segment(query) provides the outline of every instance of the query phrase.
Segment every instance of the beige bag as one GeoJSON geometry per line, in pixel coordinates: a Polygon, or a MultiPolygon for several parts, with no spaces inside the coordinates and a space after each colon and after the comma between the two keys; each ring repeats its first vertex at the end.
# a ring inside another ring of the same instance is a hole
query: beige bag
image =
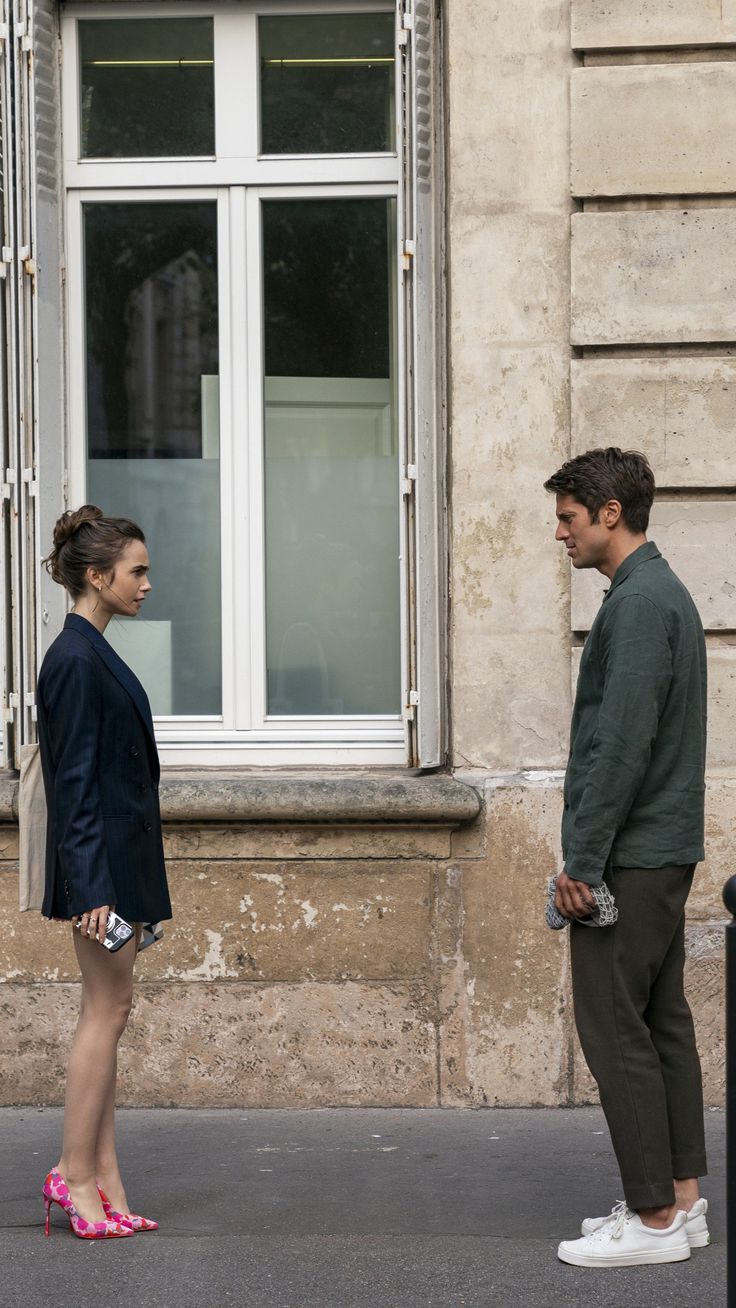
{"type": "Polygon", "coordinates": [[[45,860],[47,812],[39,746],[34,744],[21,746],[19,797],[18,803],[19,823],[19,911],[41,911],[45,888],[45,860]]]}

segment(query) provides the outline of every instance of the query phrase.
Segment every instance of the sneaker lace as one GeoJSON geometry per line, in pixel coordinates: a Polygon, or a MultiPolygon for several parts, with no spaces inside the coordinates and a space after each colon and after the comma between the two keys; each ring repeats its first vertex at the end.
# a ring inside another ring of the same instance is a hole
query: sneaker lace
{"type": "Polygon", "coordinates": [[[602,1239],[616,1239],[620,1238],[627,1220],[632,1215],[624,1199],[616,1203],[604,1224],[593,1233],[593,1238],[602,1239]]]}

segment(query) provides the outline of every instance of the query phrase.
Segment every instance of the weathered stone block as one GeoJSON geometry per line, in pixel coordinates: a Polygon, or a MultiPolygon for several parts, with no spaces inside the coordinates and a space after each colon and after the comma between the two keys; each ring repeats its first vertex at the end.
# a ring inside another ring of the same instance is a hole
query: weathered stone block
{"type": "Polygon", "coordinates": [[[483,204],[457,213],[453,221],[453,256],[450,280],[450,326],[454,348],[469,338],[475,346],[491,342],[541,345],[563,338],[568,320],[569,250],[569,216],[567,212],[514,212],[489,215],[483,204]]]}
{"type": "Polygon", "coordinates": [[[305,823],[282,826],[181,823],[164,825],[164,846],[166,859],[294,859],[323,860],[368,858],[415,859],[419,857],[444,858],[450,853],[450,827],[411,826],[398,824],[382,827],[377,824],[363,826],[343,825],[313,826],[305,823]]]}
{"type": "Polygon", "coordinates": [[[722,890],[727,879],[736,872],[736,860],[734,853],[733,833],[736,828],[736,778],[708,775],[706,792],[705,859],[696,872],[693,888],[688,904],[688,913],[693,917],[709,920],[720,919],[724,924],[728,919],[722,900],[722,890]]]}
{"type": "Polygon", "coordinates": [[[578,345],[727,341],[736,338],[736,211],[729,208],[593,213],[574,214],[572,218],[572,343],[578,345]]]}
{"type": "Polygon", "coordinates": [[[736,360],[728,358],[650,359],[585,359],[572,362],[572,454],[597,446],[614,445],[641,450],[649,457],[659,487],[724,487],[736,484],[733,434],[736,429],[736,360]]]}
{"type": "Polygon", "coordinates": [[[454,680],[453,705],[455,762],[460,766],[508,769],[551,765],[564,754],[569,705],[564,650],[568,621],[565,574],[554,544],[554,502],[539,489],[547,468],[551,471],[567,454],[569,354],[559,346],[491,348],[469,339],[457,344],[452,395],[458,398],[453,420],[452,627],[454,680]]]}
{"type": "Polygon", "coordinates": [[[546,877],[559,867],[560,792],[558,787],[520,787],[488,791],[488,851],[485,860],[449,867],[439,904],[442,1024],[440,1036],[442,1104],[556,1104],[568,1101],[570,1014],[566,990],[567,960],[566,941],[546,927],[543,915],[546,877]]]}
{"type": "Polygon", "coordinates": [[[687,195],[736,191],[736,154],[731,147],[736,129],[736,65],[732,63],[694,63],[676,65],[584,68],[574,72],[571,81],[571,186],[573,195],[584,197],[636,195],[687,195]]]}
{"type": "Polygon", "coordinates": [[[425,866],[376,862],[315,864],[206,862],[184,861],[170,865],[175,916],[162,943],[145,952],[140,959],[140,976],[147,980],[207,981],[221,979],[298,981],[308,979],[407,979],[426,973],[430,963],[432,875],[425,866]]]}
{"type": "Polygon", "coordinates": [[[488,4],[483,0],[455,0],[446,9],[446,38],[449,106],[448,127],[451,175],[449,198],[452,205],[485,203],[491,210],[511,205],[549,208],[552,194],[565,205],[568,167],[566,129],[568,110],[566,78],[559,71],[572,64],[565,8],[558,0],[526,0],[523,37],[515,8],[488,4]]]}
{"type": "Polygon", "coordinates": [[[689,1004],[692,1009],[703,1075],[704,1098],[706,1105],[720,1106],[724,1105],[725,1026],[724,938],[722,923],[698,923],[690,923],[686,931],[686,953],[685,986],[689,1004]]]}
{"type": "Polygon", "coordinates": [[[736,6],[732,0],[616,0],[572,0],[572,46],[577,49],[635,48],[730,42],[736,40],[736,6]]]}
{"type": "Polygon", "coordinates": [[[0,826],[0,861],[13,860],[17,860],[19,852],[18,843],[18,826],[5,825],[7,826],[0,826]]]}
{"type": "MultiPolygon", "coordinates": [[[[219,983],[211,985],[145,985],[138,988],[133,1014],[120,1048],[118,1103],[134,1106],[247,1106],[406,1105],[429,1106],[437,1103],[435,1076],[436,1048],[431,1002],[421,988],[348,984],[264,985],[219,983]]],[[[12,1062],[14,1073],[0,1088],[0,1102],[54,1104],[62,1101],[64,1069],[79,1002],[79,986],[4,986],[0,991],[0,1057],[6,1067],[12,1062]]]]}
{"type": "MultiPolygon", "coordinates": [[[[736,629],[736,506],[732,501],[710,501],[694,503],[679,500],[654,502],[648,536],[654,540],[671,566],[692,594],[705,628],[711,631],[736,629]]],[[[573,570],[572,587],[572,630],[587,632],[597,612],[608,584],[607,580],[594,569],[573,570]]]]}

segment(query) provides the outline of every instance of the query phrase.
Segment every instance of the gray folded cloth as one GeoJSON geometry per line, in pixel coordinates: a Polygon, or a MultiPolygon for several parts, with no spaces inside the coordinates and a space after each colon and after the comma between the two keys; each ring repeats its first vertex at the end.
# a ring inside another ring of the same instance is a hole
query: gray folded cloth
{"type": "MultiPolygon", "coordinates": [[[[603,884],[589,887],[597,906],[587,918],[573,919],[582,925],[604,927],[612,925],[618,920],[618,910],[613,897],[607,886],[603,884]]],[[[545,914],[547,925],[554,930],[559,930],[569,925],[571,920],[560,913],[555,904],[555,899],[557,876],[547,879],[547,900],[545,914]]]]}

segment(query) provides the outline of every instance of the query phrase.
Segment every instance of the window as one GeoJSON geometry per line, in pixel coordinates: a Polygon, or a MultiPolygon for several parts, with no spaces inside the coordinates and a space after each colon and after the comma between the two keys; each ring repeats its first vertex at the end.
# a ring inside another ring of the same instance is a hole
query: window
{"type": "Polygon", "coordinates": [[[435,172],[441,116],[433,111],[436,7],[423,0],[176,0],[11,7],[1,0],[10,35],[0,47],[3,264],[0,268],[3,475],[0,646],[5,757],[17,765],[22,744],[34,740],[34,691],[39,661],[63,623],[66,601],[39,564],[61,508],[94,497],[108,510],[140,518],[151,543],[154,588],[142,621],[112,623],[107,633],[149,688],[164,761],[183,763],[408,763],[434,767],[443,761],[443,535],[441,457],[442,242],[441,195],[435,172]]]}
{"type": "Polygon", "coordinates": [[[405,347],[401,302],[401,165],[396,122],[396,12],[393,3],[244,3],[237,5],[126,5],[68,6],[63,23],[69,337],[84,346],[69,355],[70,502],[90,501],[142,522],[151,549],[153,590],[140,619],[111,622],[106,635],[141,677],[151,697],[162,753],[172,761],[406,762],[410,664],[407,655],[406,428],[402,394],[405,347]]]}

